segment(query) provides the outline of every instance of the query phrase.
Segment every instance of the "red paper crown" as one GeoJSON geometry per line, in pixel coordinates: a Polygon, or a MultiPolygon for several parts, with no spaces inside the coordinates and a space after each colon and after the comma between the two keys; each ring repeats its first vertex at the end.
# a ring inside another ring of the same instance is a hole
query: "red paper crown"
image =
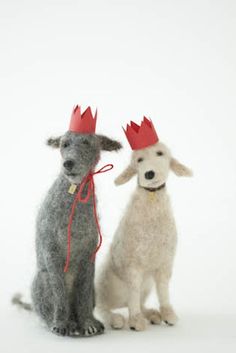
{"type": "Polygon", "coordinates": [[[135,123],[131,121],[129,126],[127,123],[127,127],[125,131],[124,127],[123,129],[126,135],[128,141],[133,151],[134,150],[142,149],[144,148],[154,144],[159,140],[153,124],[151,120],[147,119],[144,115],[143,121],[142,121],[140,126],[135,123]]]}
{"type": "Polygon", "coordinates": [[[79,106],[77,105],[73,110],[71,117],[70,125],[69,127],[69,131],[76,132],[76,133],[89,134],[95,133],[97,116],[97,112],[96,110],[94,118],[90,107],[88,107],[81,115],[81,110],[79,106]]]}

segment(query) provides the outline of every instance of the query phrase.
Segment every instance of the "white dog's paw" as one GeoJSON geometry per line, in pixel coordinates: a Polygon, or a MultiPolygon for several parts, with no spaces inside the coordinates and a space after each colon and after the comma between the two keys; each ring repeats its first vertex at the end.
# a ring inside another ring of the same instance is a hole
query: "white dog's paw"
{"type": "Polygon", "coordinates": [[[143,313],[146,318],[150,323],[154,325],[157,325],[161,324],[162,319],[160,314],[159,311],[152,309],[144,309],[143,313]]]}
{"type": "Polygon", "coordinates": [[[125,324],[125,319],[121,314],[117,313],[112,313],[110,321],[110,324],[113,329],[120,329],[124,328],[125,324]]]}
{"type": "Polygon", "coordinates": [[[143,331],[145,330],[147,325],[146,326],[146,321],[142,314],[140,313],[134,316],[129,318],[129,325],[130,329],[137,331],[143,331]]]}
{"type": "Polygon", "coordinates": [[[163,322],[164,321],[167,325],[172,326],[176,324],[178,320],[178,318],[173,309],[171,308],[173,307],[162,307],[161,306],[160,311],[161,317],[163,322]]]}

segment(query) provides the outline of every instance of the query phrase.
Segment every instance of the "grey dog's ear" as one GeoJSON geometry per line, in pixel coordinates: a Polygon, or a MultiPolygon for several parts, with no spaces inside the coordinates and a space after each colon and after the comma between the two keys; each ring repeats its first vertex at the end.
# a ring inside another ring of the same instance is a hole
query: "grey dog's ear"
{"type": "Polygon", "coordinates": [[[127,182],[136,174],[136,170],[132,164],[130,164],[115,180],[115,184],[118,185],[119,185],[123,184],[127,182]]]}
{"type": "Polygon", "coordinates": [[[179,162],[179,161],[174,158],[171,158],[170,165],[171,170],[178,176],[184,176],[191,177],[193,174],[191,170],[187,167],[179,162]]]}
{"type": "Polygon", "coordinates": [[[121,143],[115,140],[113,140],[105,136],[101,135],[97,135],[98,138],[100,142],[101,148],[102,150],[107,151],[117,151],[121,149],[122,147],[121,143]]]}
{"type": "Polygon", "coordinates": [[[60,144],[61,136],[59,137],[55,137],[57,138],[51,137],[48,139],[47,139],[46,143],[47,145],[52,147],[53,148],[59,148],[60,146],[60,144]]]}

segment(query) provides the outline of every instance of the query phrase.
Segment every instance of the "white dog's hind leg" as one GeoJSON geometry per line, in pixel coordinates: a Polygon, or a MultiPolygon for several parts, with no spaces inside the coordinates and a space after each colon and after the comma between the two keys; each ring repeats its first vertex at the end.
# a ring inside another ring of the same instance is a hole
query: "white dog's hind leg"
{"type": "Polygon", "coordinates": [[[110,326],[114,329],[120,329],[124,328],[125,324],[125,319],[122,314],[112,312],[111,308],[110,308],[103,306],[104,307],[99,307],[97,308],[100,315],[105,325],[106,326],[110,326]]]}
{"type": "Polygon", "coordinates": [[[111,313],[110,322],[111,327],[114,329],[123,329],[125,325],[125,319],[123,315],[119,313],[111,313]]]}
{"type": "Polygon", "coordinates": [[[117,309],[125,306],[126,301],[127,303],[126,292],[124,289],[124,283],[114,274],[108,262],[108,265],[101,274],[98,283],[97,287],[96,302],[98,311],[102,318],[106,326],[110,326],[115,329],[122,329],[125,325],[125,318],[120,314],[112,312],[112,309],[117,309]]]}

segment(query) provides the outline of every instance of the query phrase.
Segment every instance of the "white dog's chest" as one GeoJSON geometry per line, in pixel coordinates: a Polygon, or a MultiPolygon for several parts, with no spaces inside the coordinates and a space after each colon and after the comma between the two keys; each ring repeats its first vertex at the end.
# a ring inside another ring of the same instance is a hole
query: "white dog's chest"
{"type": "Polygon", "coordinates": [[[160,208],[159,200],[151,199],[152,195],[148,195],[148,198],[145,203],[145,208],[142,202],[134,202],[132,206],[126,214],[121,223],[113,244],[113,254],[116,253],[117,257],[123,259],[127,266],[140,266],[144,269],[151,271],[156,269],[164,262],[171,261],[175,254],[176,242],[177,237],[175,223],[170,207],[168,198],[163,203],[163,199],[160,208]]]}
{"type": "Polygon", "coordinates": [[[176,231],[174,222],[170,218],[167,223],[167,224],[161,220],[156,219],[155,221],[151,220],[152,224],[147,227],[144,226],[142,230],[137,231],[133,236],[134,242],[132,241],[128,246],[133,246],[133,254],[137,262],[145,267],[150,270],[154,269],[158,267],[169,258],[174,256],[176,245],[176,231]]]}

